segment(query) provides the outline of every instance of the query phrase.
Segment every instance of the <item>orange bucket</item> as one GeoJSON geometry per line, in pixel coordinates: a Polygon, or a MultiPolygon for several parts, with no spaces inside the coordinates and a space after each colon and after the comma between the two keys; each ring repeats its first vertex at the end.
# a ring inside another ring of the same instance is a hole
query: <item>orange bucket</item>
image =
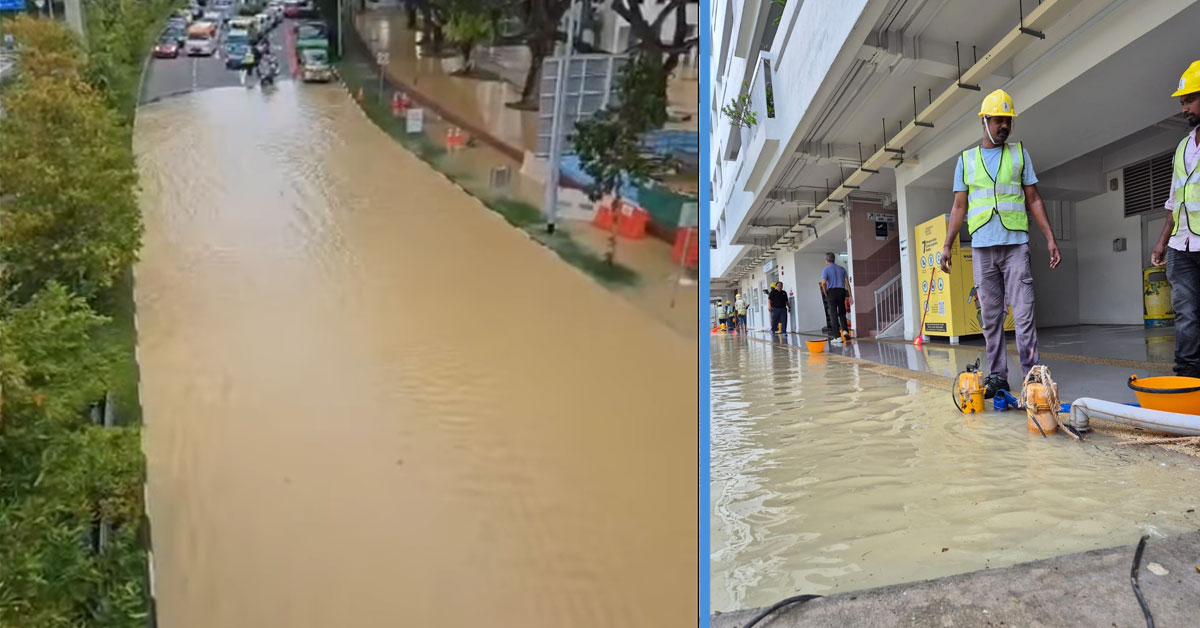
{"type": "Polygon", "coordinates": [[[1140,405],[1145,408],[1154,410],[1185,414],[1200,415],[1200,378],[1168,376],[1151,377],[1140,379],[1135,375],[1131,375],[1128,381],[1129,388],[1135,391],[1140,405]]]}
{"type": "Polygon", "coordinates": [[[826,341],[822,340],[809,340],[805,342],[810,352],[815,353],[823,353],[825,348],[826,341]]]}

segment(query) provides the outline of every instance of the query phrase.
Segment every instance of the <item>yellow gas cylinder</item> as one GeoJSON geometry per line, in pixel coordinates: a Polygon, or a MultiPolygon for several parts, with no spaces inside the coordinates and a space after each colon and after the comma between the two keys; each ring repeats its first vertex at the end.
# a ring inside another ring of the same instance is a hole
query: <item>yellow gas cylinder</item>
{"type": "Polygon", "coordinates": [[[984,398],[985,388],[983,382],[983,373],[968,366],[966,371],[959,373],[955,380],[954,393],[957,407],[965,414],[981,413],[984,408],[984,398]]]}
{"type": "Polygon", "coordinates": [[[1027,426],[1029,431],[1036,434],[1049,434],[1057,432],[1058,427],[1057,416],[1058,412],[1057,401],[1057,385],[1052,383],[1049,391],[1044,383],[1030,382],[1025,385],[1024,396],[1024,403],[1028,417],[1027,426]]]}

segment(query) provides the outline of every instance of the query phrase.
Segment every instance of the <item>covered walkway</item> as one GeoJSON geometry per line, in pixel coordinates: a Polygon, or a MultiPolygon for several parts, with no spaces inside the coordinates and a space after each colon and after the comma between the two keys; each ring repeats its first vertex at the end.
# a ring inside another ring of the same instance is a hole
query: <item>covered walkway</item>
{"type": "MultiPolygon", "coordinates": [[[[1060,388],[1060,397],[1065,400],[1081,397],[1091,397],[1120,402],[1136,402],[1133,392],[1125,385],[1130,374],[1142,377],[1171,374],[1174,348],[1173,328],[1148,329],[1132,325],[1078,325],[1039,329],[1039,350],[1042,363],[1048,366],[1060,388]]],[[[860,339],[842,346],[827,345],[826,351],[832,355],[845,357],[940,378],[951,378],[978,358],[986,371],[985,345],[981,336],[965,337],[961,344],[952,346],[940,339],[927,340],[920,349],[908,341],[883,339],[860,339]]],[[[788,345],[805,352],[804,340],[826,336],[819,329],[790,334],[782,341],[769,333],[751,331],[746,338],[788,345]]],[[[1008,339],[1011,386],[1020,387],[1017,347],[1010,332],[1008,339]]]]}

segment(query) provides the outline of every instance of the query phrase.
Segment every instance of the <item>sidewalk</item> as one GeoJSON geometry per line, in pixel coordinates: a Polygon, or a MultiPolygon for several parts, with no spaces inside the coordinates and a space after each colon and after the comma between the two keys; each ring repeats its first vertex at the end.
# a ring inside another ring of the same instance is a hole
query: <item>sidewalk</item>
{"type": "MultiPolygon", "coordinates": [[[[367,48],[389,51],[388,80],[404,89],[416,103],[429,111],[425,118],[426,137],[441,146],[449,126],[459,126],[475,140],[468,147],[440,157],[440,168],[455,177],[459,184],[478,197],[503,197],[540,209],[544,204],[544,186],[539,182],[519,174],[526,149],[536,142],[536,112],[523,112],[504,106],[519,99],[519,89],[505,81],[488,81],[449,75],[460,66],[458,58],[417,57],[416,34],[406,29],[406,17],[401,10],[366,11],[358,16],[357,27],[367,48]],[[492,188],[490,179],[494,168],[507,167],[512,175],[510,184],[502,189],[492,188]]],[[[635,271],[640,278],[636,286],[614,289],[655,319],[689,338],[697,332],[698,283],[686,280],[678,284],[680,268],[671,259],[672,243],[649,237],[638,240],[618,240],[616,262],[635,271]]],[[[607,250],[607,233],[585,222],[565,220],[558,227],[586,249],[600,256],[607,250]]],[[[519,60],[522,56],[505,53],[506,60],[519,60]]]]}
{"type": "MultiPolygon", "coordinates": [[[[1129,577],[1137,544],[1074,554],[998,569],[988,569],[946,578],[839,594],[788,607],[759,622],[756,628],[789,628],[868,625],[880,628],[940,626],[1119,626],[1126,627],[1146,625],[1129,577]]],[[[1139,586],[1157,626],[1194,626],[1200,603],[1200,535],[1199,531],[1148,541],[1139,568],[1139,586]],[[1152,563],[1167,572],[1160,576],[1147,567],[1152,563]]],[[[739,628],[761,612],[757,609],[714,615],[712,628],[739,628]]]]}

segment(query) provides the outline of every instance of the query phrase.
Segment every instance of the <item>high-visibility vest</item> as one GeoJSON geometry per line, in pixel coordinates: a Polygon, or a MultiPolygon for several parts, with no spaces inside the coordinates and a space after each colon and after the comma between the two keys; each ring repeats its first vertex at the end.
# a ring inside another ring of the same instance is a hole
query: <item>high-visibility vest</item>
{"type": "Polygon", "coordinates": [[[964,182],[968,187],[967,221],[969,232],[973,233],[987,223],[994,213],[1000,216],[1002,226],[1011,231],[1028,231],[1028,219],[1022,182],[1024,163],[1024,151],[1021,143],[1017,143],[1013,149],[1007,143],[1003,146],[996,179],[992,179],[987,170],[982,154],[982,147],[977,146],[961,154],[964,182]]]}
{"type": "Polygon", "coordinates": [[[1194,165],[1192,171],[1188,172],[1185,167],[1184,155],[1188,143],[1191,138],[1191,133],[1179,143],[1175,153],[1173,163],[1173,184],[1175,207],[1173,215],[1174,223],[1172,235],[1178,234],[1180,222],[1180,211],[1186,207],[1189,231],[1195,234],[1200,235],[1197,231],[1200,227],[1200,175],[1200,169],[1194,165]]]}

